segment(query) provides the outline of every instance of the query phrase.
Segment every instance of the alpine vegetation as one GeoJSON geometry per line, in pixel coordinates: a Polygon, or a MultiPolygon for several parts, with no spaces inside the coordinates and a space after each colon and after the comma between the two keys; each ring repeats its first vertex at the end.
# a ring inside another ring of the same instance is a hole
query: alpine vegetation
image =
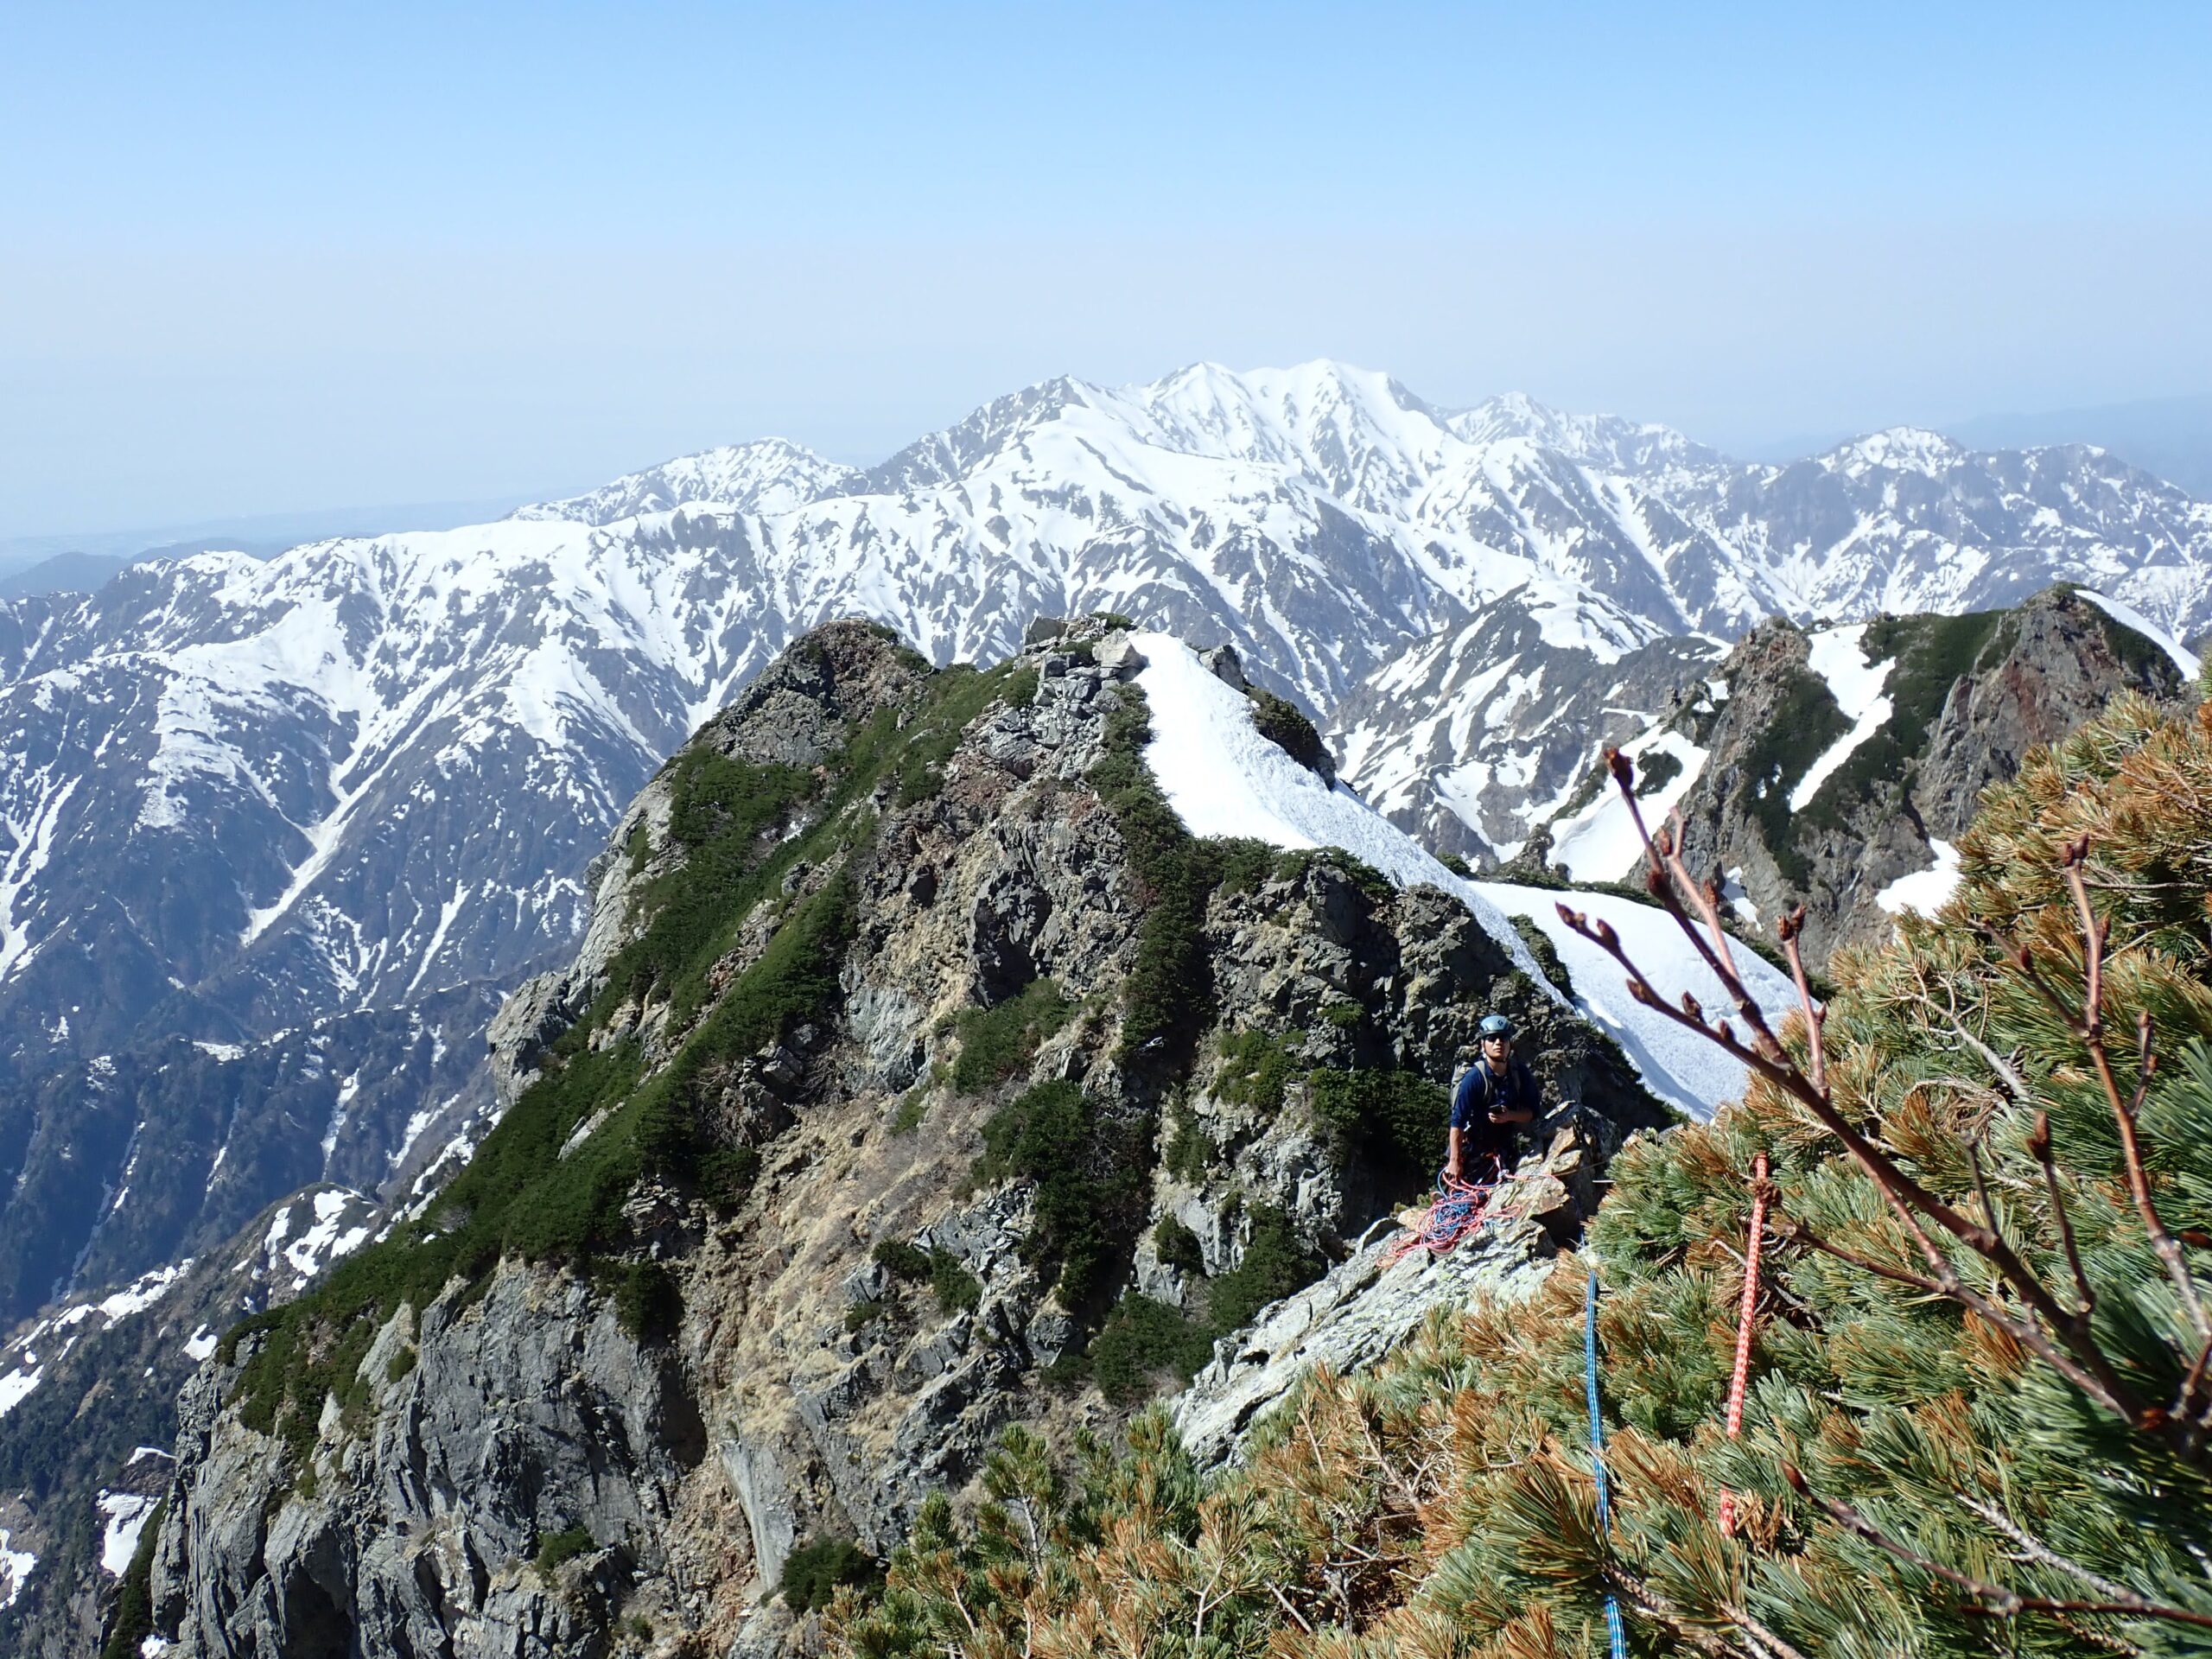
{"type": "MultiPolygon", "coordinates": [[[[877,1591],[841,1597],[830,1614],[842,1653],[1543,1656],[1630,1651],[1725,1655],[2202,1653],[2212,1637],[2212,933],[2203,898],[2212,871],[2212,706],[2177,712],[2131,696],[1992,789],[1959,844],[1960,883],[1936,916],[1907,915],[1885,945],[1840,953],[1826,1000],[1806,985],[1792,913],[1779,928],[1800,984],[1799,1010],[1778,1025],[1751,999],[1681,996],[1600,918],[1560,906],[1656,1010],[1741,1060],[1751,1085],[1710,1122],[1629,1142],[1579,1254],[1522,1298],[1439,1309],[1414,1340],[1361,1374],[1315,1373],[1252,1430],[1236,1467],[1205,1475],[1159,1415],[1136,1422],[1121,1447],[1082,1441],[1066,1454],[1012,1435],[987,1466],[985,1503],[925,1512],[877,1591]]],[[[1742,957],[1719,925],[1723,893],[1683,862],[1673,826],[1646,824],[1649,890],[1718,972],[1742,957]]],[[[1615,784],[1633,802],[1635,769],[1623,760],[1615,784]]]]}
{"type": "MultiPolygon", "coordinates": [[[[1310,734],[1281,720],[1235,666],[1105,615],[1038,628],[1033,645],[993,670],[937,669],[875,624],[837,622],[801,637],[652,779],[614,827],[577,959],[521,987],[492,1031],[504,1115],[462,1170],[296,1298],[230,1328],[187,1390],[168,1506],[124,1597],[182,1655],[512,1650],[523,1629],[554,1652],[597,1652],[647,1626],[658,1640],[763,1653],[804,1647],[944,1500],[982,1491],[1007,1430],[1058,1445],[1080,1424],[1109,1434],[1291,1306],[1321,1306],[1374,1263],[1378,1232],[1431,1181],[1445,1094],[1484,1015],[1510,1014],[1555,1119],[1529,1136],[1529,1188],[1464,1266],[1523,1280],[1576,1231],[1603,1164],[1631,1130],[1670,1122],[1628,1050],[1582,1015],[1509,918],[1446,873],[1312,766],[1310,734]],[[1163,778],[1201,713],[1243,759],[1214,792],[1275,839],[1189,821],[1163,778]],[[1357,852],[1289,833],[1307,809],[1332,812],[1357,852]]],[[[1434,1293],[1410,1261],[1363,1308],[1374,1342],[1402,1338],[1434,1293]]],[[[1240,1363],[1236,1386],[1287,1387],[1240,1363]]]]}

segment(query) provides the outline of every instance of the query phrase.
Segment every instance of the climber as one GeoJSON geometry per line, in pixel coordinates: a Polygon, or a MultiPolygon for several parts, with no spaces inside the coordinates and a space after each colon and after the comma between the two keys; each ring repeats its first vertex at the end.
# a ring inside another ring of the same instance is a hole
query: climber
{"type": "Polygon", "coordinates": [[[1462,1076],[1455,1090],[1450,1116],[1449,1148],[1444,1173],[1449,1181],[1459,1181],[1470,1163],[1481,1173],[1503,1174],[1516,1139],[1515,1126],[1531,1122],[1539,1116],[1540,1098],[1537,1084],[1527,1065],[1513,1057],[1514,1027],[1510,1018],[1495,1012],[1484,1017],[1479,1025],[1480,1055],[1462,1076]]]}

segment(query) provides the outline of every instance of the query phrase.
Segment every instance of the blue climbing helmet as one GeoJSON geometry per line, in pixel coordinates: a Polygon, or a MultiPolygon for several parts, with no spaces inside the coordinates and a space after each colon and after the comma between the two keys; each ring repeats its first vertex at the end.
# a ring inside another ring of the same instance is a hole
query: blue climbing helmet
{"type": "Polygon", "coordinates": [[[1480,1020],[1478,1029],[1481,1038],[1486,1040],[1494,1038],[1510,1039],[1516,1034],[1512,1020],[1503,1014],[1493,1013],[1486,1015],[1480,1020]]]}

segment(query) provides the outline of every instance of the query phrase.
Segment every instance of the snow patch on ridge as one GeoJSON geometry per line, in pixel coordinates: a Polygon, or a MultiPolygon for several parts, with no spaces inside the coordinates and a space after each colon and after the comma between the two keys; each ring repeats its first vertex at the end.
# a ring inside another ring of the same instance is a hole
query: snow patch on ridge
{"type": "Polygon", "coordinates": [[[1427,882],[1456,893],[1533,982],[1548,985],[1536,963],[1503,915],[1472,893],[1435,859],[1340,785],[1332,787],[1255,729],[1248,698],[1217,677],[1179,639],[1161,632],[1140,632],[1134,639],[1147,664],[1137,677],[1151,710],[1153,735],[1144,758],[1168,799],[1193,836],[1249,836],[1289,849],[1339,847],[1380,870],[1402,887],[1427,882]]]}
{"type": "Polygon", "coordinates": [[[2171,634],[2131,606],[2084,587],[2079,593],[2120,623],[2157,645],[2169,658],[2181,673],[2193,683],[2201,672],[2201,658],[2175,639],[2171,634]]]}
{"type": "Polygon", "coordinates": [[[13,1607],[30,1574],[37,1564],[37,1557],[29,1551],[11,1550],[9,1547],[11,1535],[8,1529],[0,1528],[0,1610],[13,1607]]]}
{"type": "Polygon", "coordinates": [[[3,1417],[33,1391],[43,1378],[43,1366],[35,1364],[28,1367],[19,1367],[0,1376],[0,1417],[3,1417]]]}
{"type": "MultiPolygon", "coordinates": [[[[1457,896],[1531,980],[1566,1001],[1537,966],[1507,915],[1525,912],[1556,946],[1575,986],[1574,1006],[1618,1039],[1653,1092],[1695,1118],[1708,1118],[1720,1101],[1741,1095],[1745,1071],[1725,1053],[1628,997],[1619,967],[1558,918],[1555,905],[1563,899],[1612,924],[1643,969],[1669,992],[1688,988],[1712,1004],[1727,1001],[1693,947],[1662,910],[1619,897],[1465,881],[1340,785],[1333,788],[1257,732],[1248,699],[1212,675],[1191,648],[1172,635],[1143,632],[1134,638],[1146,662],[1137,678],[1148,702],[1153,735],[1144,757],[1166,797],[1194,836],[1249,836],[1289,849],[1342,847],[1406,887],[1424,882],[1457,896]]],[[[1736,954],[1746,983],[1772,1019],[1794,1004],[1794,992],[1782,975],[1747,950],[1736,954]]]]}
{"type": "Polygon", "coordinates": [[[1790,810],[1801,811],[1811,803],[1823,784],[1854,752],[1887,723],[1894,710],[1891,700],[1882,690],[1892,665],[1889,659],[1874,664],[1866,662],[1862,643],[1866,624],[1824,630],[1809,636],[1808,668],[1826,682],[1841,710],[1854,717],[1853,727],[1815,760],[1790,793],[1790,810]]]}
{"type": "Polygon", "coordinates": [[[264,1242],[264,1255],[273,1270],[280,1258],[289,1266],[302,1287],[328,1264],[353,1252],[369,1241],[372,1229],[365,1224],[346,1227],[343,1224],[350,1209],[372,1216],[375,1211],[369,1201],[346,1191],[334,1188],[315,1192],[312,1201],[314,1221],[296,1238],[290,1236],[294,1207],[288,1204],[276,1212],[264,1242]]]}
{"type": "MultiPolygon", "coordinates": [[[[1643,856],[1643,843],[1626,801],[1609,779],[1594,800],[1554,828],[1552,861],[1566,870],[1571,880],[1611,881],[1626,879],[1643,856]]],[[[1637,808],[1647,828],[1658,826],[1695,784],[1709,755],[1683,734],[1664,728],[1647,733],[1621,746],[1623,753],[1637,761],[1662,753],[1680,762],[1680,772],[1649,796],[1638,796],[1637,808]]]]}
{"type": "Polygon", "coordinates": [[[155,1497],[131,1493],[102,1491],[97,1500],[97,1509],[105,1520],[99,1563],[103,1572],[119,1579],[127,1572],[145,1526],[157,1503],[155,1497]]]}
{"type": "Polygon", "coordinates": [[[1933,838],[1929,843],[1936,861],[1929,868],[1899,878],[1876,893],[1876,902],[1885,912],[1900,916],[1909,911],[1931,918],[1950,899],[1961,877],[1961,862],[1958,849],[1952,842],[1933,838]]]}

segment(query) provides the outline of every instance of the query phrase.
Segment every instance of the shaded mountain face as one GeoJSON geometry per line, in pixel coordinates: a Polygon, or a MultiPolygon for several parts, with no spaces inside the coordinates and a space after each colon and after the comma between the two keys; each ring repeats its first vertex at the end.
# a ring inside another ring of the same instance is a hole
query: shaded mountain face
{"type": "MultiPolygon", "coordinates": [[[[495,1064],[512,1104],[465,1173],[387,1239],[351,1253],[315,1291],[217,1350],[185,1394],[179,1472],[140,1572],[150,1628],[181,1656],[603,1650],[641,1625],[705,1651],[805,1651],[812,1624],[773,1592],[788,1563],[889,1549],[939,1491],[972,1499],[1004,1429],[1109,1429],[1270,1304],[1318,1277],[1431,1176],[1450,1081],[1484,1011],[1510,1009],[1580,1160],[1556,1158],[1511,1230],[1515,1262],[1549,1254],[1599,1160],[1630,1127],[1662,1120],[1618,1054],[1543,983],[1515,929],[1432,886],[1399,889],[1343,855],[1192,839],[1152,779],[1140,658],[1127,632],[1097,620],[1055,632],[996,671],[937,670],[873,627],[842,623],[804,636],[650,781],[614,828],[576,960],[519,990],[495,1026],[495,1064]]],[[[1418,1319],[1418,1270],[1394,1280],[1393,1318],[1418,1319]]]]}
{"type": "MultiPolygon", "coordinates": [[[[1662,429],[1559,414],[1515,398],[1446,416],[1382,376],[1322,364],[1239,376],[1209,365],[1118,391],[1064,379],[1003,398],[866,473],[770,441],[693,456],[487,527],[312,543],[267,562],[211,553],[130,570],[92,597],[0,604],[0,1171],[63,1235],[35,1262],[0,1239],[0,1281],[18,1314],[72,1268],[123,1181],[132,1132],[176,1109],[154,1094],[118,1100],[66,1182],[35,1150],[67,1130],[32,1103],[103,1059],[142,1079],[174,1039],[244,1047],[370,1011],[405,1024],[424,998],[486,996],[569,949],[588,912],[586,865],[652,768],[803,629],[839,613],[887,620],[937,662],[1003,659],[1035,616],[1112,609],[1189,637],[1235,643],[1255,679],[1337,722],[1351,783],[1468,855],[1510,849],[1559,787],[1560,756],[1613,731],[1612,694],[1643,710],[1643,652],[1692,630],[1724,636],[1761,618],[1974,605],[2066,575],[2099,582],[2184,634],[2203,625],[2209,510],[2091,450],[1973,454],[1923,434],[1887,433],[1790,467],[1740,467],[1662,429]]],[[[481,1079],[417,1138],[449,1142],[488,1092],[481,1079]]],[[[340,1079],[360,1074],[366,1050],[326,1056],[340,1079]]],[[[212,1094],[190,1109],[210,1124],[226,1116],[212,1094]]],[[[119,1273],[156,1264],[93,1252],[119,1273]]]]}
{"type": "Polygon", "coordinates": [[[29,1659],[74,1659],[99,1651],[121,1579],[171,1479],[178,1392],[237,1321],[298,1294],[329,1264],[361,1248],[385,1218],[373,1202],[342,1188],[314,1185],[255,1217],[219,1248],[181,1259],[106,1293],[67,1299],[16,1329],[0,1348],[0,1524],[9,1534],[4,1554],[19,1569],[0,1583],[0,1648],[29,1659]]]}

